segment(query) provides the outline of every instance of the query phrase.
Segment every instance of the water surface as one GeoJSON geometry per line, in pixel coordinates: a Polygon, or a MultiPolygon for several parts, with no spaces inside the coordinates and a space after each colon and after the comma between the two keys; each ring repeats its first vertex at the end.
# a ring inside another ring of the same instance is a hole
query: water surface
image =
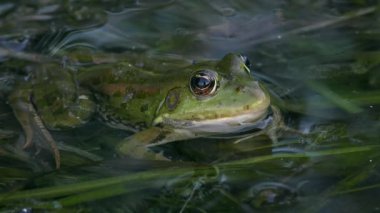
{"type": "Polygon", "coordinates": [[[57,56],[63,64],[65,59],[60,53],[79,48],[115,53],[135,53],[185,58],[190,60],[217,59],[230,52],[242,53],[251,59],[253,75],[265,83],[273,95],[273,103],[281,107],[286,125],[305,134],[284,134],[275,145],[266,137],[259,137],[234,145],[231,139],[199,139],[165,145],[159,148],[176,160],[169,162],[126,161],[115,156],[113,145],[132,133],[107,127],[95,119],[82,127],[67,131],[53,131],[62,153],[62,169],[56,170],[47,162],[36,158],[33,153],[21,149],[19,145],[23,139],[22,131],[5,100],[1,98],[0,109],[0,212],[53,212],[57,211],[96,212],[234,212],[369,212],[379,211],[380,181],[379,173],[380,125],[380,24],[379,6],[376,1],[250,1],[246,0],[230,1],[141,1],[20,1],[0,2],[0,97],[12,89],[14,73],[21,74],[29,63],[41,63],[57,56]]]}

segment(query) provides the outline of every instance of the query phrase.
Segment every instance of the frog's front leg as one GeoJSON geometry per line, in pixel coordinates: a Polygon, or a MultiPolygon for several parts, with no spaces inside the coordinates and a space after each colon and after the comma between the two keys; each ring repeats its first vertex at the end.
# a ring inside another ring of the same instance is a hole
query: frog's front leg
{"type": "Polygon", "coordinates": [[[169,160],[161,153],[155,153],[149,148],[151,147],[177,141],[194,138],[195,134],[190,131],[182,129],[175,129],[155,127],[150,128],[136,133],[120,142],[116,150],[122,155],[138,159],[157,160],[169,160]]]}

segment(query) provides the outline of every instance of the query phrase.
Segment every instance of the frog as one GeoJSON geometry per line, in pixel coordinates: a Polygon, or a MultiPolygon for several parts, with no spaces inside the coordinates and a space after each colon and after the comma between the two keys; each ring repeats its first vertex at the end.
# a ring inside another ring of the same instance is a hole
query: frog
{"type": "Polygon", "coordinates": [[[267,134],[274,139],[273,133],[277,127],[281,126],[281,112],[271,104],[271,97],[267,88],[252,75],[249,59],[241,54],[229,53],[218,60],[182,61],[177,59],[167,60],[151,58],[122,56],[112,57],[113,60],[103,60],[97,55],[73,59],[69,62],[51,62],[36,65],[9,95],[7,99],[24,132],[25,138],[23,148],[36,147],[49,149],[54,156],[56,168],[60,168],[60,152],[50,131],[80,127],[96,116],[109,127],[130,131],[132,135],[120,141],[115,149],[119,155],[139,159],[170,160],[161,152],[152,152],[152,147],[168,143],[204,137],[213,137],[245,133],[238,137],[238,142],[262,134],[267,134]]]}

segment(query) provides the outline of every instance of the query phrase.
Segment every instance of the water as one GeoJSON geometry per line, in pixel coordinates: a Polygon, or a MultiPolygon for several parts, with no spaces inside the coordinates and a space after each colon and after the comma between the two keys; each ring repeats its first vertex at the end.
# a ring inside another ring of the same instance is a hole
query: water
{"type": "Polygon", "coordinates": [[[114,53],[130,52],[148,55],[161,55],[192,60],[217,59],[230,52],[242,53],[250,58],[253,74],[264,82],[273,94],[273,102],[281,108],[287,126],[307,134],[303,136],[295,134],[284,134],[275,145],[266,137],[259,137],[237,144],[228,139],[199,139],[165,145],[157,148],[171,156],[176,161],[168,162],[125,161],[114,156],[114,144],[128,136],[129,132],[110,128],[93,119],[83,127],[65,131],[51,131],[62,153],[62,168],[56,171],[51,164],[51,156],[24,151],[20,148],[23,138],[22,132],[8,105],[2,100],[0,106],[0,212],[84,211],[89,212],[252,212],[379,212],[378,197],[380,193],[379,163],[380,43],[379,13],[376,1],[194,1],[141,1],[17,1],[4,1],[0,3],[0,97],[11,89],[15,79],[9,77],[26,67],[32,62],[43,63],[57,57],[63,65],[66,59],[59,54],[78,48],[83,48],[114,53]]]}

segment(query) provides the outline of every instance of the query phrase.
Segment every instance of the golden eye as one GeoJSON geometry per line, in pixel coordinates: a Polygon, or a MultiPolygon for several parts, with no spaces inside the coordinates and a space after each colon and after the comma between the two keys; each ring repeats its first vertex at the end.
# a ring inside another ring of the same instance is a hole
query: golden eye
{"type": "Polygon", "coordinates": [[[209,70],[200,70],[193,75],[190,80],[190,88],[193,93],[194,94],[198,96],[209,96],[214,95],[217,89],[217,73],[213,71],[209,70]]]}

